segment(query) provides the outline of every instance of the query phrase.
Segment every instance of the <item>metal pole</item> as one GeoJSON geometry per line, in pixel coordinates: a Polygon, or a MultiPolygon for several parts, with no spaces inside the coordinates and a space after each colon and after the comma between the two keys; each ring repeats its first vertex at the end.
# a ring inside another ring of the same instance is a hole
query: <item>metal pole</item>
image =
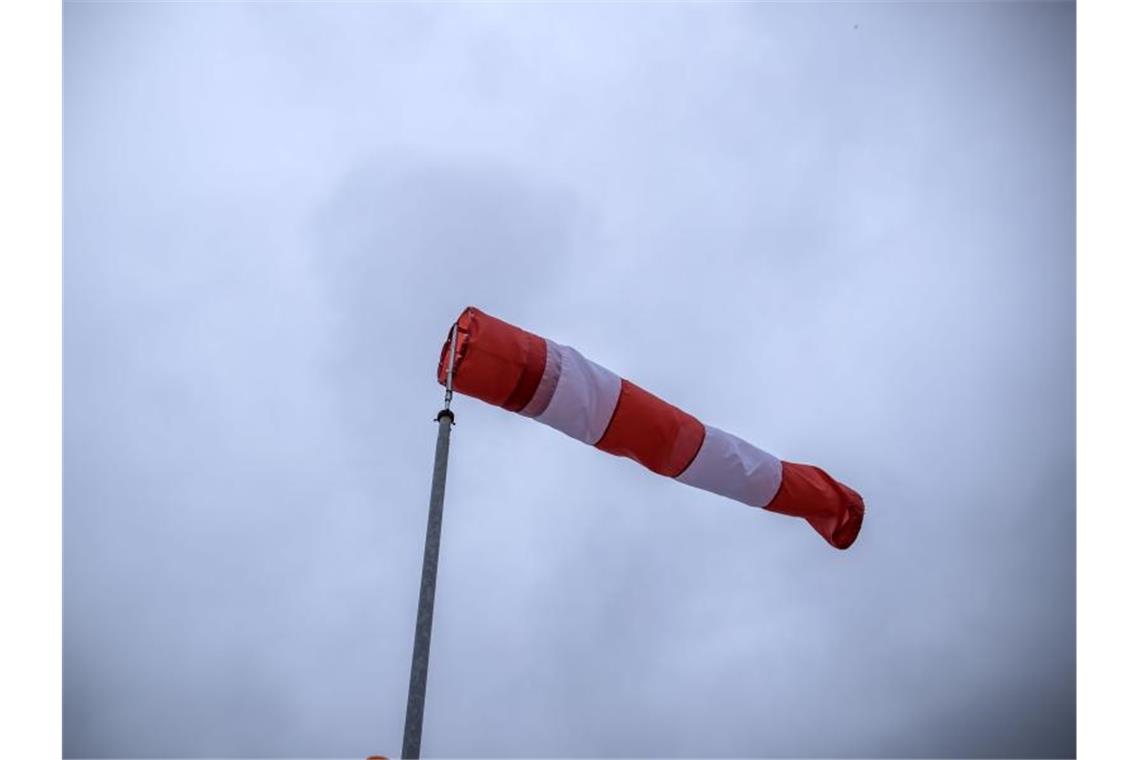
{"type": "Polygon", "coordinates": [[[447,376],[444,408],[437,414],[438,430],[421,579],[419,600],[403,737],[402,758],[409,760],[419,759],[423,720],[427,674],[432,628],[434,601],[441,532],[443,505],[451,428],[454,422],[454,415],[449,409],[452,393],[452,374],[455,358],[457,325],[453,325],[451,336],[451,349],[447,376]]]}

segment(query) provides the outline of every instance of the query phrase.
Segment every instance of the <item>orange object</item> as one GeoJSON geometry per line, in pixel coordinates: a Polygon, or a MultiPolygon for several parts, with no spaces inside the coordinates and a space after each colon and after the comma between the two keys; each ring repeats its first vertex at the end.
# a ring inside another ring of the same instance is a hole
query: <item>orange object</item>
{"type": "Polygon", "coordinates": [[[609,425],[596,447],[609,453],[630,458],[656,473],[669,477],[675,477],[681,474],[695,458],[705,436],[704,426],[695,417],[664,401],[627,380],[623,379],[619,398],[609,425]]]}
{"type": "MultiPolygon", "coordinates": [[[[709,425],[568,348],[468,306],[457,320],[452,381],[454,390],[532,418],[607,453],[630,458],[654,472],[755,507],[804,519],[831,545],[844,550],[854,542],[862,526],[865,506],[860,495],[818,467],[782,461],[737,436],[709,425]]],[[[445,385],[451,352],[450,332],[437,367],[438,382],[445,385]]]]}

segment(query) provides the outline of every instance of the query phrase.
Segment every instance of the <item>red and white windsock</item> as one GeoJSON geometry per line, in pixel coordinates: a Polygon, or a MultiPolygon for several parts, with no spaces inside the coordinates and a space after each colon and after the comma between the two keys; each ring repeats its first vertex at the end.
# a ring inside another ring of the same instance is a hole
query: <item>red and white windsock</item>
{"type": "MultiPolygon", "coordinates": [[[[786,462],[731,434],[706,424],[581,355],[574,349],[543,338],[470,307],[461,314],[455,326],[456,343],[452,379],[453,390],[533,418],[601,451],[631,458],[656,473],[752,506],[803,518],[834,547],[845,550],[857,539],[865,508],[860,495],[816,466],[786,462]]],[[[445,385],[452,344],[450,334],[442,350],[437,377],[445,385]]]]}

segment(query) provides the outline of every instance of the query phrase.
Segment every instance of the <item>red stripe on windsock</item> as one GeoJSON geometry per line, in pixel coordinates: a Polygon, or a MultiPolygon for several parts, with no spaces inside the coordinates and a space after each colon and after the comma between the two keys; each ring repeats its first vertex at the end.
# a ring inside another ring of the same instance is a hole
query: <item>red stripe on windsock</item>
{"type": "Polygon", "coordinates": [[[525,364],[521,375],[514,389],[502,406],[507,410],[517,412],[523,409],[533,397],[542,377],[546,361],[547,348],[546,341],[542,338],[527,332],[525,336],[525,364]]]}
{"type": "Polygon", "coordinates": [[[666,402],[629,381],[622,378],[619,399],[608,427],[595,447],[612,454],[631,458],[656,473],[675,478],[692,462],[701,446],[705,433],[703,424],[693,416],[666,402]]]}
{"type": "MultiPolygon", "coordinates": [[[[463,312],[458,320],[455,364],[453,372],[453,387],[455,391],[513,411],[521,410],[533,395],[541,379],[546,358],[546,343],[543,338],[470,307],[463,312]]],[[[437,373],[438,382],[445,385],[451,347],[450,333],[441,352],[437,373]]]]}
{"type": "Polygon", "coordinates": [[[864,504],[860,495],[849,487],[835,480],[819,467],[784,461],[782,465],[782,478],[780,487],[775,496],[765,509],[787,515],[802,517],[808,521],[817,532],[836,548],[846,549],[853,543],[860,530],[864,513],[864,504]]]}

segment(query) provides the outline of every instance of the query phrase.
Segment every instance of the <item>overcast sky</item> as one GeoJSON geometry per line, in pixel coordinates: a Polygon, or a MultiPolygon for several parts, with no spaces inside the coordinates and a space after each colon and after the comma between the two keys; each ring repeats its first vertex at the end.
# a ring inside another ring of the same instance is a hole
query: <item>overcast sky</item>
{"type": "Polygon", "coordinates": [[[435,361],[450,323],[468,303],[563,343],[700,417],[787,459],[820,464],[866,497],[864,534],[847,553],[829,548],[806,524],[685,487],[474,399],[457,397],[423,745],[425,756],[1064,756],[1074,754],[1074,4],[1065,3],[387,5],[290,3],[67,3],[65,10],[65,270],[64,745],[67,756],[345,756],[399,754],[436,425],[435,361]]]}

